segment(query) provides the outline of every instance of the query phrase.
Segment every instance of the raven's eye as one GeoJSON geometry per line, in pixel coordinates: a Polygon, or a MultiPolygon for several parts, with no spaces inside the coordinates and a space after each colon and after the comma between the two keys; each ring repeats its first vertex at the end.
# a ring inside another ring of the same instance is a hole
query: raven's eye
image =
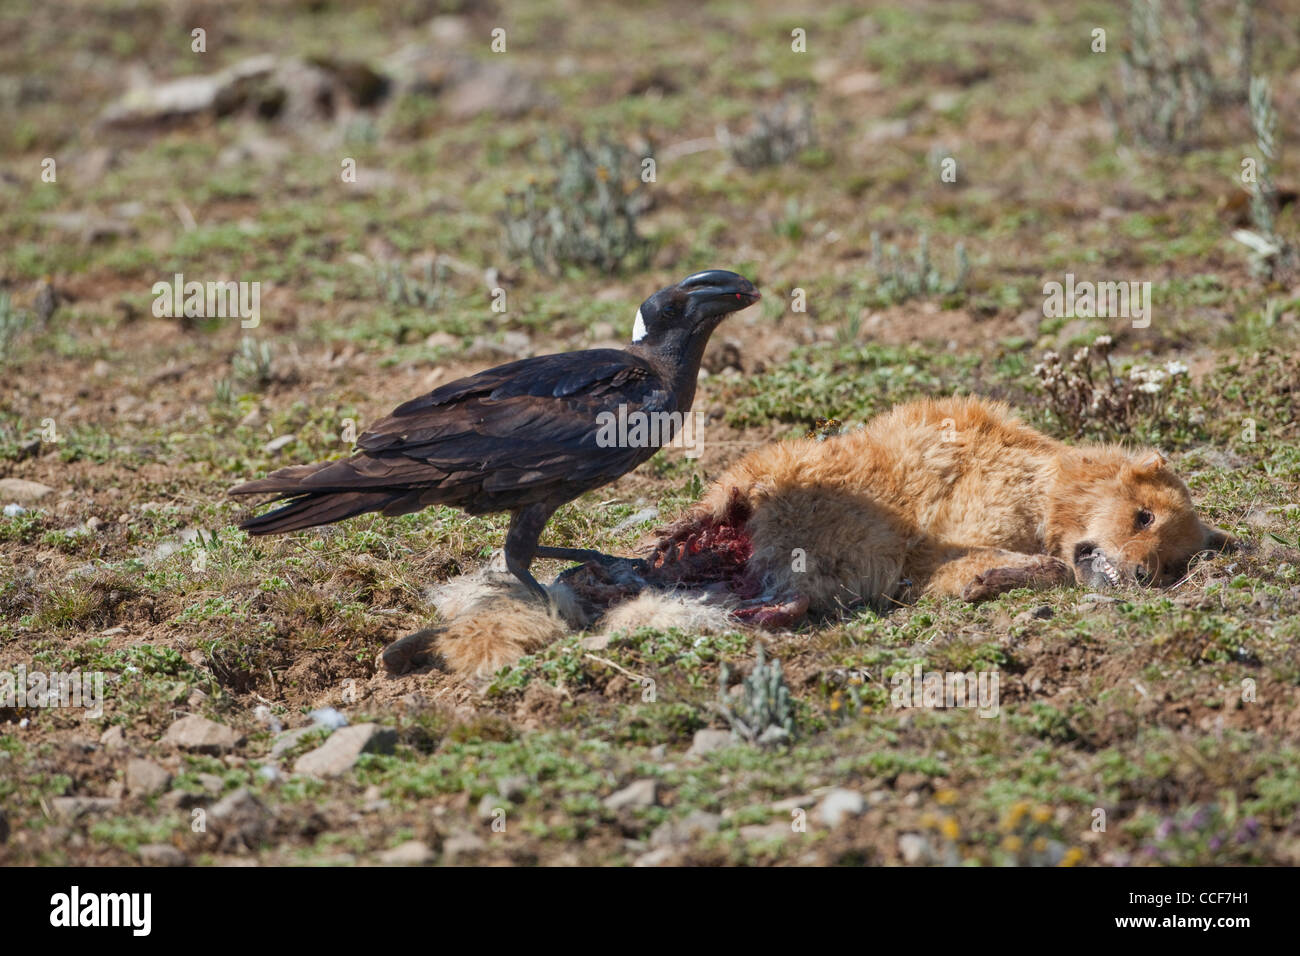
{"type": "Polygon", "coordinates": [[[674,319],[678,317],[679,313],[679,309],[674,305],[670,304],[664,306],[661,311],[662,317],[666,319],[674,319]]]}
{"type": "Polygon", "coordinates": [[[1136,526],[1139,528],[1145,528],[1150,526],[1154,520],[1154,514],[1150,511],[1146,509],[1142,509],[1137,513],[1136,520],[1136,526]]]}

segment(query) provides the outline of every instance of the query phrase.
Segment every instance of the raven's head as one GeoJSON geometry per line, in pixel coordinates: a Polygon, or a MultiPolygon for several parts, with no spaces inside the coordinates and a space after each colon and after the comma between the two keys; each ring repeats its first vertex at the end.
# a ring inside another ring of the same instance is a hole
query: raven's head
{"type": "Polygon", "coordinates": [[[706,337],[726,315],[744,309],[760,299],[760,294],[750,281],[735,273],[723,270],[709,270],[690,275],[675,285],[659,290],[641,305],[635,320],[632,342],[652,346],[669,339],[680,338],[683,332],[688,338],[702,332],[706,337]]]}

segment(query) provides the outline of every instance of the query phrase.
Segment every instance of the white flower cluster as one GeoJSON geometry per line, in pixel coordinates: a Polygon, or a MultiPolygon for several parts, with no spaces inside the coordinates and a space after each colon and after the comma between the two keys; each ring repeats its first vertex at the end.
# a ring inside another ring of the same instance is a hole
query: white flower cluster
{"type": "Polygon", "coordinates": [[[1043,354],[1044,361],[1036,364],[1033,368],[1033,374],[1048,384],[1054,384],[1062,380],[1063,376],[1060,361],[1060,356],[1054,351],[1049,350],[1043,354]]]}
{"type": "Polygon", "coordinates": [[[1188,366],[1174,359],[1163,366],[1133,366],[1129,372],[1129,379],[1137,383],[1136,389],[1141,392],[1149,394],[1156,394],[1164,390],[1165,384],[1176,377],[1188,374],[1188,366]]]}

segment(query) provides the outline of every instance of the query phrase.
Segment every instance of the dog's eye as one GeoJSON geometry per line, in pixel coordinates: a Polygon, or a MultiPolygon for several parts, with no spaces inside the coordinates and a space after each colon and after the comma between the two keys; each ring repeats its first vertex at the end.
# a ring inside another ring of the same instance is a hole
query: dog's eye
{"type": "Polygon", "coordinates": [[[1136,524],[1138,528],[1145,528],[1150,526],[1153,522],[1155,517],[1153,513],[1145,508],[1138,511],[1136,518],[1136,524]]]}

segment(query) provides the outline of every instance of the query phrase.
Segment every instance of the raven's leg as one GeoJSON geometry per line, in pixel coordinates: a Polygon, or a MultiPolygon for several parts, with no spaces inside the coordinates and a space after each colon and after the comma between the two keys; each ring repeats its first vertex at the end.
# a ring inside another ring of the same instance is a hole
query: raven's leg
{"type": "Polygon", "coordinates": [[[550,600],[547,590],[529,573],[529,567],[539,550],[538,541],[542,530],[555,510],[555,506],[541,502],[513,512],[505,540],[504,551],[506,568],[549,606],[550,600]]]}

